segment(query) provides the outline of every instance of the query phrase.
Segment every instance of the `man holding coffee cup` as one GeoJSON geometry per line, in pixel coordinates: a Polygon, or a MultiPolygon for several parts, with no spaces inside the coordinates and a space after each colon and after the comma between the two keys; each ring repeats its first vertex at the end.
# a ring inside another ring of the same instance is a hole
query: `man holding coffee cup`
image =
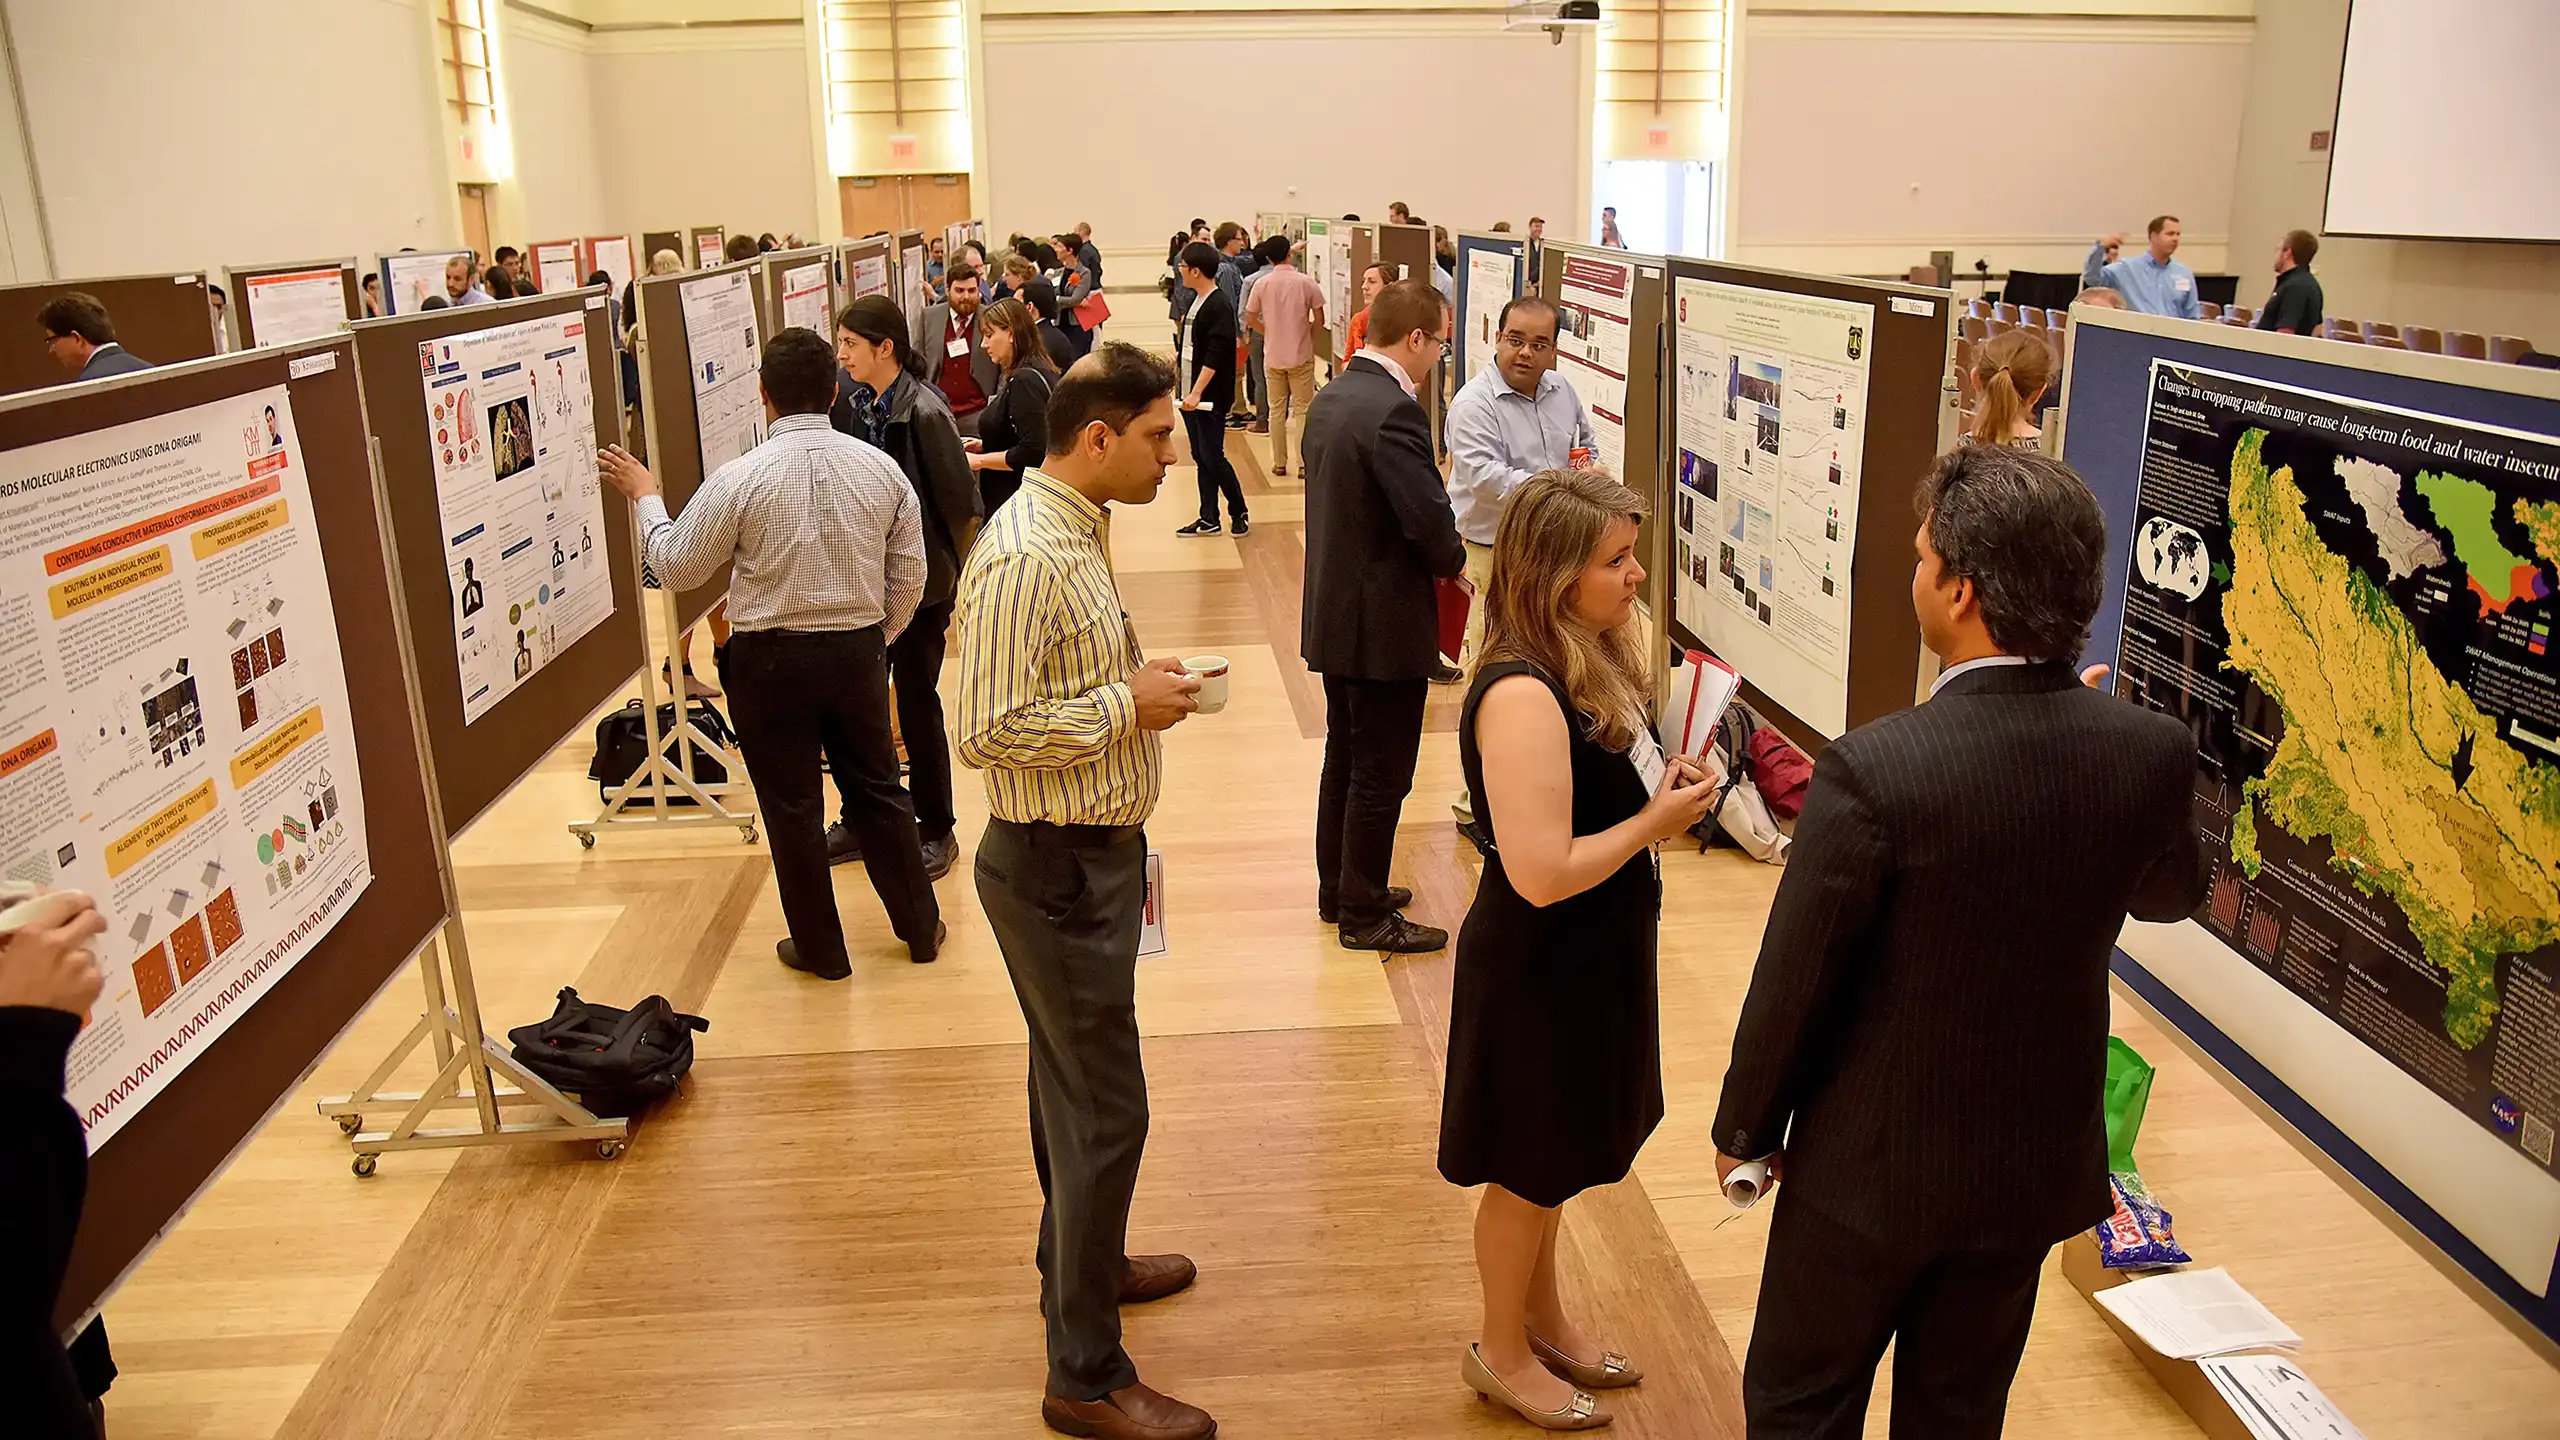
{"type": "Polygon", "coordinates": [[[1177,659],[1144,660],[1117,593],[1108,555],[1109,504],[1152,501],[1174,457],[1174,373],[1167,364],[1128,344],[1106,342],[1066,371],[1048,407],[1048,455],[982,530],[961,577],[956,613],[962,674],[954,729],[961,761],[985,772],[991,819],[974,857],[977,887],[1030,1032],[1032,1147],[1045,1201],[1037,1250],[1049,1361],[1043,1420],[1064,1433],[1149,1440],[1202,1440],[1217,1428],[1207,1413],[1144,1386],[1121,1343],[1119,1306],[1169,1296],[1197,1275],[1187,1257],[1127,1255],[1127,1221],[1149,1117],[1134,1005],[1134,967],[1145,906],[1146,822],[1162,788],[1161,732],[1201,708],[1203,684],[1177,659]]]}

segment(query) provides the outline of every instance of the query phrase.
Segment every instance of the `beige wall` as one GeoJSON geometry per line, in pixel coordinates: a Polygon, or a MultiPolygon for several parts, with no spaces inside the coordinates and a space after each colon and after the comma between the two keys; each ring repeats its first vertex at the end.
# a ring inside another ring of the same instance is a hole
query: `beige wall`
{"type": "Polygon", "coordinates": [[[511,8],[502,11],[502,60],[514,159],[513,202],[502,209],[503,242],[524,245],[540,240],[582,237],[620,227],[606,202],[590,43],[584,32],[511,8]]]}
{"type": "Polygon", "coordinates": [[[731,231],[820,234],[807,65],[801,26],[789,24],[701,30],[599,31],[593,36],[592,72],[604,202],[610,225],[630,230],[719,224],[731,231]]]}
{"type": "MultiPolygon", "coordinates": [[[[2326,181],[2325,157],[2310,149],[2310,136],[2333,123],[2349,0],[2257,0],[2260,43],[2250,69],[2241,146],[2231,209],[2235,267],[2250,278],[2241,289],[2243,303],[2259,301],[2277,242],[2291,228],[2320,229],[2326,181]]],[[[2560,348],[2560,245],[2324,238],[2315,267],[2330,315],[2527,336],[2546,348],[2560,348]]]]}

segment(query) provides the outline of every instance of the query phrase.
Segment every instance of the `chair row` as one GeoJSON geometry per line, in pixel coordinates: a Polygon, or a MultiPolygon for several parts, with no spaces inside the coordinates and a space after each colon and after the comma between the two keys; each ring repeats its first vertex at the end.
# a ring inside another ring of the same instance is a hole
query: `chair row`
{"type": "MultiPolygon", "coordinates": [[[[2535,348],[2529,338],[2442,330],[2433,327],[2331,318],[2325,322],[2319,334],[2333,340],[2503,363],[2518,363],[2535,348]]],[[[1959,314],[1960,333],[1979,341],[2013,328],[2049,329],[2062,323],[2066,312],[1975,299],[1964,302],[1959,314]]],[[[2253,325],[2257,312],[2249,307],[2220,305],[2200,301],[2201,318],[2208,322],[2246,326],[2253,325]]]]}

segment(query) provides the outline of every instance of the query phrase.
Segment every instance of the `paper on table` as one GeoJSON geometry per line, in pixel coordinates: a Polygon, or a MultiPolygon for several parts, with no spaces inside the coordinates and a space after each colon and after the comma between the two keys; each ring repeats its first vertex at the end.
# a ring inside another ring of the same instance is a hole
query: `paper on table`
{"type": "Polygon", "coordinates": [[[2094,1298],[2153,1350],[2169,1358],[2192,1360],[2246,1349],[2298,1347],[2301,1339],[2219,1267],[2157,1276],[2098,1291],[2094,1298]]]}
{"type": "Polygon", "coordinates": [[[2201,1360],[2200,1367],[2256,1440],[2362,1440],[2362,1434],[2289,1359],[2278,1356],[2250,1355],[2201,1360]]]}

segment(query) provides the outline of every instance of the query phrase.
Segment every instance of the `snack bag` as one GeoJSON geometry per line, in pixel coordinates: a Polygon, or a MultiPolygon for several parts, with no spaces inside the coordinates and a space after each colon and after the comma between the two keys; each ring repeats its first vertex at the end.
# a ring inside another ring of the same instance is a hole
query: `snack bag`
{"type": "Polygon", "coordinates": [[[2116,1205],[2113,1214],[2093,1230],[2105,1267],[2112,1269],[2156,1268],[2190,1263],[2192,1257],[2175,1242],[2169,1213],[2151,1197],[2138,1174],[2128,1170],[2110,1173],[2110,1183],[2116,1205]]]}

